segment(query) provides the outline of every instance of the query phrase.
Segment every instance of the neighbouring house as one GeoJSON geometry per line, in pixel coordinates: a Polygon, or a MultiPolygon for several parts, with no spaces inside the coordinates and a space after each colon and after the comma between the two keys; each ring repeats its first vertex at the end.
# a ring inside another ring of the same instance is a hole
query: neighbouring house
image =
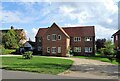
{"type": "MultiPolygon", "coordinates": [[[[11,28],[12,29],[14,29],[14,30],[20,38],[20,39],[19,43],[23,45],[26,41],[27,41],[26,36],[24,29],[15,29],[14,28],[12,25],[11,28]]],[[[11,29],[6,29],[7,30],[0,30],[1,33],[2,31],[2,34],[9,32],[7,31],[11,29]]]]}
{"type": "Polygon", "coordinates": [[[117,32],[112,35],[112,36],[114,40],[115,49],[120,49],[120,30],[117,31],[117,32]]]}
{"type": "Polygon", "coordinates": [[[35,42],[30,41],[26,41],[23,46],[26,51],[33,51],[35,48],[35,42]]]}
{"type": "Polygon", "coordinates": [[[68,52],[71,51],[75,55],[94,55],[95,53],[95,33],[94,26],[87,26],[71,27],[60,27],[55,23],[54,23],[50,26],[52,27],[44,28],[40,28],[37,33],[35,37],[36,39],[36,48],[38,51],[42,51],[42,55],[50,55],[63,56],[67,56],[68,52]]]}

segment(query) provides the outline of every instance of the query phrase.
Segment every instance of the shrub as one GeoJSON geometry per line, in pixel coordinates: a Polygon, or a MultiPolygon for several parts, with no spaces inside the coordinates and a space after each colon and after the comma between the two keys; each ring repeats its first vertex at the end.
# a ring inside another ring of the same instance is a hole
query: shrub
{"type": "Polygon", "coordinates": [[[23,58],[27,59],[31,59],[32,57],[32,52],[30,51],[28,51],[23,54],[23,58]]]}
{"type": "Polygon", "coordinates": [[[11,54],[11,53],[15,52],[15,49],[5,49],[3,45],[0,45],[0,53],[3,55],[11,54]]]}
{"type": "Polygon", "coordinates": [[[116,57],[116,61],[120,64],[120,51],[117,51],[116,57]]]}

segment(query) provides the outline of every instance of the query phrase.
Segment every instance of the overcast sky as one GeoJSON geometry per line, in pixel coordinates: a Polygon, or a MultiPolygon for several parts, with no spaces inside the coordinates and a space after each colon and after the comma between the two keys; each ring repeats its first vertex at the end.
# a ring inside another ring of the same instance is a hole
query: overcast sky
{"type": "Polygon", "coordinates": [[[0,29],[8,29],[11,27],[9,26],[14,26],[16,28],[23,28],[25,31],[27,35],[27,38],[29,38],[34,41],[35,36],[39,28],[47,27],[52,25],[53,22],[56,22],[60,27],[67,26],[82,26],[84,25],[95,26],[96,39],[101,38],[105,38],[109,39],[113,33],[115,33],[118,29],[118,1],[120,0],[103,0],[100,2],[99,2],[96,0],[92,0],[92,2],[82,1],[82,0],[78,2],[56,2],[51,2],[50,0],[46,0],[46,2],[39,2],[35,0],[29,0],[29,2],[28,2],[25,0],[18,0],[18,2],[16,2],[13,0],[10,1],[6,0],[3,2],[2,1],[2,5],[0,8],[2,12],[2,17],[0,17],[1,20],[2,18],[2,28],[0,29]]]}

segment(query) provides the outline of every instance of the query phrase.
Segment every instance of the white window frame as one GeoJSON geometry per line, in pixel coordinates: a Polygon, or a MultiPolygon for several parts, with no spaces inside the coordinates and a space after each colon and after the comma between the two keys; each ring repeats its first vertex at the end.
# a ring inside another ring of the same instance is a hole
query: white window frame
{"type": "Polygon", "coordinates": [[[61,35],[58,35],[58,40],[62,40],[61,39],[61,35]],[[60,39],[59,38],[60,36],[60,39]]]}
{"type": "Polygon", "coordinates": [[[81,37],[74,37],[74,42],[76,42],[81,41],[81,37]]]}
{"type": "Polygon", "coordinates": [[[58,53],[61,53],[61,47],[58,47],[58,53]]]}
{"type": "Polygon", "coordinates": [[[50,53],[50,47],[47,47],[47,53],[50,53]]]}
{"type": "Polygon", "coordinates": [[[92,47],[89,47],[89,52],[92,52],[92,47]],[[91,50],[90,51],[90,49],[91,49],[91,50]]]}
{"type": "Polygon", "coordinates": [[[47,40],[50,40],[50,35],[47,35],[47,40]]]}
{"type": "Polygon", "coordinates": [[[52,52],[54,55],[56,52],[56,47],[52,47],[52,52]],[[54,48],[55,50],[54,52],[53,50],[54,48]]]}
{"type": "Polygon", "coordinates": [[[85,41],[92,41],[92,37],[85,37],[85,41]]]}
{"type": "Polygon", "coordinates": [[[91,53],[92,51],[92,47],[85,47],[85,52],[91,53]],[[87,50],[86,51],[86,49],[87,49],[87,50]],[[91,50],[90,51],[90,49],[91,49],[91,50]]]}
{"type": "Polygon", "coordinates": [[[57,35],[56,34],[52,34],[52,41],[56,41],[57,39],[57,35]],[[55,40],[53,36],[56,36],[56,38],[55,40]]]}
{"type": "Polygon", "coordinates": [[[116,35],[116,40],[118,40],[118,35],[116,35]]]}
{"type": "Polygon", "coordinates": [[[81,52],[81,47],[74,47],[74,52],[81,52]],[[78,51],[78,49],[79,49],[79,50],[78,51]]]}

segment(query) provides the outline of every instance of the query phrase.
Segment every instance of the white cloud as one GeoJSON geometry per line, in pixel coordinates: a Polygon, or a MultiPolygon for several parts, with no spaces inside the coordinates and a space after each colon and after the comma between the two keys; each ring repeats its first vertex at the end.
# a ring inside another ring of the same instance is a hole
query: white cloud
{"type": "Polygon", "coordinates": [[[12,12],[14,11],[8,11],[4,10],[2,12],[2,23],[27,23],[31,21],[32,19],[30,17],[26,17],[21,13],[17,11],[12,12]]]}
{"type": "Polygon", "coordinates": [[[59,9],[59,10],[63,16],[64,16],[71,19],[72,20],[77,20],[76,24],[77,23],[78,25],[78,23],[82,25],[91,24],[95,24],[93,25],[97,24],[101,25],[105,27],[108,27],[113,28],[113,25],[115,28],[118,23],[117,22],[113,22],[113,21],[117,21],[118,17],[118,7],[115,3],[115,1],[111,0],[105,0],[102,2],[96,2],[86,3],[88,2],[84,3],[67,3],[69,4],[65,3],[59,5],[61,5],[59,9]]]}
{"type": "Polygon", "coordinates": [[[28,31],[29,30],[25,30],[26,36],[27,36],[27,40],[29,40],[29,38],[33,41],[35,41],[35,37],[38,31],[38,29],[36,28],[32,28],[32,29],[28,31]]]}
{"type": "Polygon", "coordinates": [[[101,38],[105,38],[110,39],[111,37],[117,30],[111,28],[107,28],[103,27],[100,25],[96,25],[95,27],[96,39],[101,38]]]}
{"type": "Polygon", "coordinates": [[[32,28],[31,32],[29,32],[29,38],[33,41],[35,41],[35,37],[38,31],[38,29],[36,28],[32,28]]]}
{"type": "Polygon", "coordinates": [[[3,13],[2,18],[3,16],[2,20],[3,24],[5,21],[6,23],[9,22],[20,22],[21,20],[19,16],[20,14],[17,12],[4,11],[1,13],[3,13]]]}
{"type": "Polygon", "coordinates": [[[74,8],[65,6],[61,6],[60,9],[60,11],[64,13],[63,16],[65,14],[69,14],[75,10],[74,8]]]}
{"type": "Polygon", "coordinates": [[[32,32],[34,33],[35,36],[37,33],[38,29],[34,28],[32,28],[32,32]]]}

